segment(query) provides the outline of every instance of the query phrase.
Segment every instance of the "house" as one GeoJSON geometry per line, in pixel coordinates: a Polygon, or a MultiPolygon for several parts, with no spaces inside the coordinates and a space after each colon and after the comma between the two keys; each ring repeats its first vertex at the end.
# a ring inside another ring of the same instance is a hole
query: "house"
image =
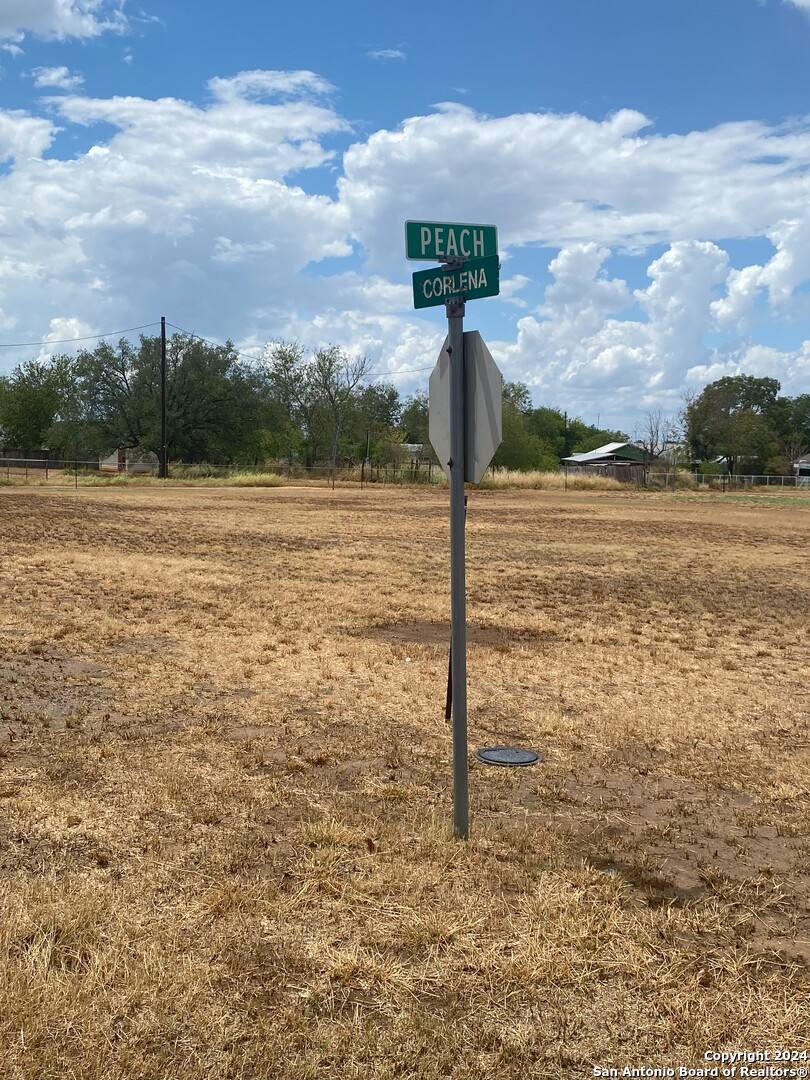
{"type": "Polygon", "coordinates": [[[409,460],[421,460],[430,457],[430,448],[426,448],[424,444],[418,443],[398,443],[391,445],[393,449],[398,450],[409,460]]]}
{"type": "Polygon", "coordinates": [[[792,466],[795,474],[797,486],[810,486],[810,454],[805,454],[794,461],[792,466]]]}
{"type": "Polygon", "coordinates": [[[159,461],[157,455],[151,451],[134,448],[119,448],[107,457],[99,460],[99,470],[103,473],[152,474],[159,468],[159,461]]]}

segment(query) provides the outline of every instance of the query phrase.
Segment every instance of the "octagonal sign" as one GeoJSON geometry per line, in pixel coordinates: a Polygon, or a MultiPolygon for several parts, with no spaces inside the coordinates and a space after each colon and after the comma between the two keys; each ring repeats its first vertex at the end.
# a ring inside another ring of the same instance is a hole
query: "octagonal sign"
{"type": "MultiPolygon", "coordinates": [[[[465,458],[464,482],[479,483],[502,439],[502,375],[478,330],[464,333],[465,406],[464,411],[465,458]]],[[[451,453],[450,406],[450,358],[447,351],[449,342],[446,338],[429,382],[429,439],[449,480],[450,474],[448,463],[451,453]]]]}

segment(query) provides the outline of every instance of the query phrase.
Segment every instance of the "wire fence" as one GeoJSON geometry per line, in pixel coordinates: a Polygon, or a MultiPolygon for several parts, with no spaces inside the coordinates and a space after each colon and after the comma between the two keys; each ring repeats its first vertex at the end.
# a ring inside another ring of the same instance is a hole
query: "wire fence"
{"type": "MultiPolygon", "coordinates": [[[[210,479],[243,484],[298,483],[374,485],[437,485],[446,483],[443,471],[436,461],[413,460],[405,462],[382,463],[370,462],[339,466],[278,462],[259,464],[169,464],[169,478],[176,481],[203,482],[210,479]]],[[[64,459],[49,457],[10,457],[0,450],[0,483],[79,487],[158,476],[158,464],[146,461],[122,461],[118,463],[93,459],[64,459]]],[[[640,467],[637,471],[617,470],[615,477],[635,486],[664,491],[690,490],[729,493],[737,492],[810,490],[810,475],[729,475],[692,473],[685,470],[644,473],[640,467]]],[[[551,487],[554,478],[570,482],[577,476],[598,476],[597,470],[564,469],[546,474],[528,473],[526,479],[547,476],[551,487]]],[[[484,484],[498,486],[498,470],[488,470],[484,484]]],[[[511,472],[503,486],[520,486],[520,473],[511,472]]],[[[533,482],[524,486],[544,486],[533,482]]]]}
{"type": "MultiPolygon", "coordinates": [[[[262,464],[193,464],[171,463],[168,469],[169,479],[191,481],[239,479],[243,484],[253,477],[256,481],[307,482],[335,485],[339,483],[380,484],[438,484],[443,482],[444,474],[436,462],[415,460],[404,463],[379,463],[366,461],[359,464],[338,466],[278,462],[262,464]]],[[[56,486],[97,484],[119,478],[158,477],[160,465],[149,461],[129,461],[113,462],[94,459],[65,459],[46,457],[9,457],[0,452],[0,482],[56,486]]]]}
{"type": "Polygon", "coordinates": [[[726,492],[734,492],[749,491],[754,488],[765,488],[771,490],[794,490],[800,488],[810,488],[810,476],[760,475],[751,474],[741,475],[726,475],[679,472],[668,472],[664,473],[650,472],[645,485],[651,488],[670,489],[688,488],[726,492]]]}

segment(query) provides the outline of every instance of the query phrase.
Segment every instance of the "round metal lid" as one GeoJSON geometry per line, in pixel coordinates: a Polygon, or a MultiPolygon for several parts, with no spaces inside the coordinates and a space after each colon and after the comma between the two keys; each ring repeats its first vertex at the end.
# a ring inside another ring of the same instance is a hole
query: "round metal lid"
{"type": "Polygon", "coordinates": [[[533,751],[515,747],[492,747],[476,750],[474,756],[483,763],[507,766],[523,766],[536,764],[541,759],[539,754],[533,751]]]}

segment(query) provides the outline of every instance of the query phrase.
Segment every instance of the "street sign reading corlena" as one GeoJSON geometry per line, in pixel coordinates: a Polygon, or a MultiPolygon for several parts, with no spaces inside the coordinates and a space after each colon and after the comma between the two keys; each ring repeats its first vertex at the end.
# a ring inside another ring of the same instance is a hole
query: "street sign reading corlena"
{"type": "Polygon", "coordinates": [[[406,258],[414,260],[437,261],[476,259],[498,255],[497,226],[459,223],[406,221],[405,225],[406,239],[406,258]]]}
{"type": "MultiPolygon", "coordinates": [[[[463,333],[464,349],[464,429],[465,445],[464,482],[479,483],[502,439],[502,375],[478,330],[463,333]]],[[[450,401],[450,358],[448,352],[449,338],[446,338],[437,362],[429,381],[429,439],[449,480],[450,472],[448,464],[451,454],[450,401]]]]}
{"type": "Polygon", "coordinates": [[[468,300],[499,295],[499,274],[500,264],[497,256],[489,256],[484,258],[467,260],[451,270],[443,267],[417,272],[412,275],[414,302],[415,309],[444,304],[448,299],[457,298],[468,300]]]}

